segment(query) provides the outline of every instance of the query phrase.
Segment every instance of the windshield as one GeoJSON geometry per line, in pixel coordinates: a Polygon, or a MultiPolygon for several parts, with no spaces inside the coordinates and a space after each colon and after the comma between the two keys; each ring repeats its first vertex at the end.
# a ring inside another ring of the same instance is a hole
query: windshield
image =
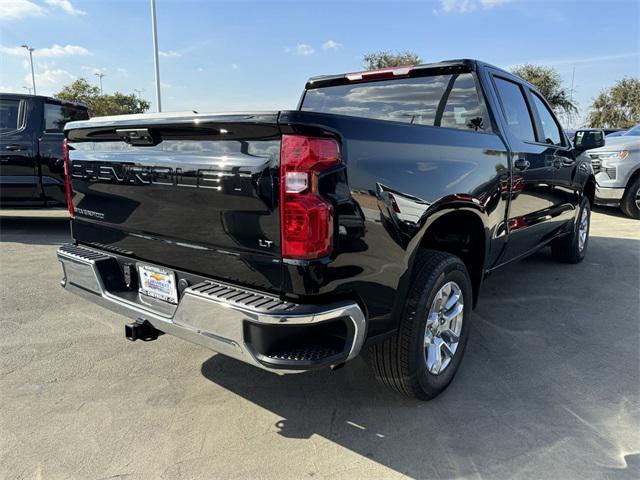
{"type": "Polygon", "coordinates": [[[626,132],[625,131],[624,136],[640,136],[640,124],[637,125],[626,132]]]}

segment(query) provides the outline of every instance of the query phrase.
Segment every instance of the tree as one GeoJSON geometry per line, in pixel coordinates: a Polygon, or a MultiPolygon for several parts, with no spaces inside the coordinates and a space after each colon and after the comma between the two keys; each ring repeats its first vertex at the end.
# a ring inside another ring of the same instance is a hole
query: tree
{"type": "Polygon", "coordinates": [[[572,101],[571,96],[564,87],[560,75],[554,68],[530,64],[524,64],[513,69],[512,73],[524,79],[536,87],[545,98],[553,110],[557,113],[574,113],[578,111],[576,104],[572,101]]]}
{"type": "Polygon", "coordinates": [[[413,52],[406,51],[395,53],[388,51],[380,51],[363,55],[363,65],[368,70],[372,70],[384,68],[420,64],[422,61],[419,55],[413,52]]]}
{"type": "Polygon", "coordinates": [[[143,113],[149,109],[150,105],[148,101],[139,98],[132,94],[124,94],[120,92],[116,92],[110,95],[106,94],[101,95],[98,87],[90,85],[84,78],[79,78],[69,85],[63,87],[61,91],[56,94],[55,97],[64,100],[84,103],[88,108],[90,116],[97,116],[116,115],[138,113],[143,113]]]}
{"type": "Polygon", "coordinates": [[[92,99],[100,95],[99,87],[90,85],[84,78],[76,79],[72,84],[63,87],[63,89],[58,93],[54,96],[62,100],[81,102],[88,105],[92,99]]]}
{"type": "Polygon", "coordinates": [[[116,92],[111,95],[102,95],[96,98],[93,103],[93,108],[97,113],[93,116],[131,114],[136,113],[143,113],[148,110],[150,105],[148,101],[139,98],[133,94],[124,94],[120,92],[116,92]]]}
{"type": "Polygon", "coordinates": [[[626,129],[640,123],[640,79],[636,78],[624,78],[607,90],[603,91],[593,102],[591,106],[591,110],[588,116],[587,123],[590,127],[602,128],[606,127],[613,128],[622,128],[626,129]]]}

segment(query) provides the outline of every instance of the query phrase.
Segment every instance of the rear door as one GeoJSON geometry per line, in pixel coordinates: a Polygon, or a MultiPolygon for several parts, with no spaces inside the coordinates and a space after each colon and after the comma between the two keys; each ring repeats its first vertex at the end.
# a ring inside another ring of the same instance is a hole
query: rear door
{"type": "Polygon", "coordinates": [[[538,143],[545,148],[544,156],[553,164],[553,173],[550,220],[556,230],[562,227],[573,218],[575,211],[575,206],[579,203],[578,190],[575,180],[582,177],[575,172],[577,165],[575,152],[564,134],[559,122],[546,102],[538,93],[531,89],[527,89],[537,120],[538,143]]]}
{"type": "Polygon", "coordinates": [[[509,239],[504,260],[509,261],[538,247],[549,235],[552,227],[549,221],[552,204],[553,164],[552,158],[548,156],[547,146],[539,144],[537,139],[534,113],[523,85],[514,78],[497,71],[492,71],[491,75],[500,106],[498,115],[512,152],[511,162],[512,172],[512,185],[508,218],[509,239]]]}
{"type": "Polygon", "coordinates": [[[36,101],[23,97],[2,95],[0,99],[0,192],[1,200],[4,205],[17,204],[23,204],[39,197],[38,178],[37,173],[34,129],[38,129],[40,125],[34,125],[33,119],[38,117],[33,113],[36,101]]]}

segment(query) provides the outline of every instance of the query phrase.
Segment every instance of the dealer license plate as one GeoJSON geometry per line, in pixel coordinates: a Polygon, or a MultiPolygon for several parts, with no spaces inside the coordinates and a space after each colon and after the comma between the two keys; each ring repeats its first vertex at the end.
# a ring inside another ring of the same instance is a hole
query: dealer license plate
{"type": "Polygon", "coordinates": [[[139,281],[139,292],[145,295],[160,299],[164,301],[176,304],[178,303],[178,297],[174,272],[147,265],[138,265],[139,281]]]}

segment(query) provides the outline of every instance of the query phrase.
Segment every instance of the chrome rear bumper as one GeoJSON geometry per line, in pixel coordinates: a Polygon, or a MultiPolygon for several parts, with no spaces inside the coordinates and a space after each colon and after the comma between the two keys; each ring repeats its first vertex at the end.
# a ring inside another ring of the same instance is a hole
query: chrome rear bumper
{"type": "Polygon", "coordinates": [[[156,329],[264,369],[281,373],[292,373],[340,363],[350,360],[359,354],[365,339],[365,318],[359,306],[354,302],[342,302],[321,306],[297,304],[281,300],[276,296],[253,291],[212,280],[207,280],[187,288],[182,292],[178,305],[173,305],[118,287],[122,282],[122,272],[115,257],[108,253],[76,245],[63,245],[56,253],[65,273],[61,283],[64,288],[104,307],[135,320],[150,322],[156,329]],[[319,358],[308,359],[309,355],[292,355],[271,355],[258,351],[252,343],[250,330],[269,328],[276,332],[288,329],[296,335],[304,331],[304,327],[317,328],[339,320],[345,322],[347,334],[340,352],[319,358]]]}

